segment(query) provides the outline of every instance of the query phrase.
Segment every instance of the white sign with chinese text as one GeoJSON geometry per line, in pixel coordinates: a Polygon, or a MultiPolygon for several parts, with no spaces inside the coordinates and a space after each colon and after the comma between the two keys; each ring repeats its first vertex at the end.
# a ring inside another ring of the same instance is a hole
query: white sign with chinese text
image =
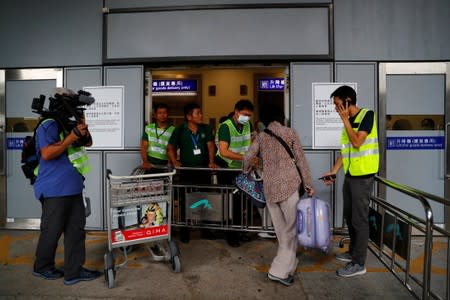
{"type": "Polygon", "coordinates": [[[90,92],[95,99],[94,103],[86,108],[85,115],[86,122],[93,139],[93,144],[91,149],[124,149],[124,86],[98,86],[96,87],[84,87],[83,90],[90,92]]]}
{"type": "Polygon", "coordinates": [[[312,131],[312,145],[313,149],[340,149],[340,141],[343,125],[342,121],[338,113],[336,112],[333,100],[329,96],[339,87],[345,85],[352,87],[356,91],[357,83],[312,83],[312,118],[313,122],[312,131]]]}

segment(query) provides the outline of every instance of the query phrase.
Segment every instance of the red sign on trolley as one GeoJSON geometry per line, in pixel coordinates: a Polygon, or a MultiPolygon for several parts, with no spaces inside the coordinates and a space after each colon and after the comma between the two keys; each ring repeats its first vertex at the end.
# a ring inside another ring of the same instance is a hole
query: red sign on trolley
{"type": "Polygon", "coordinates": [[[151,227],[147,228],[142,228],[122,230],[115,230],[111,232],[111,240],[113,244],[120,242],[136,240],[145,239],[158,236],[163,236],[168,235],[168,224],[163,224],[165,225],[151,227]]]}

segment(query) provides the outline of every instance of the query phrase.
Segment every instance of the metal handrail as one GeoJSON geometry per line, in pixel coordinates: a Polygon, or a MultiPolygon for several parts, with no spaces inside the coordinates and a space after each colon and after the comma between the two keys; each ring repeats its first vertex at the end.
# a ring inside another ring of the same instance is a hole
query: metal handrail
{"type": "Polygon", "coordinates": [[[386,185],[387,186],[412,197],[418,199],[421,203],[424,209],[425,213],[425,222],[426,226],[425,231],[425,240],[424,261],[423,284],[422,299],[430,299],[430,291],[431,269],[432,238],[433,228],[433,215],[431,207],[424,194],[413,188],[408,186],[396,183],[385,178],[379,176],[375,176],[375,180],[386,185]]]}

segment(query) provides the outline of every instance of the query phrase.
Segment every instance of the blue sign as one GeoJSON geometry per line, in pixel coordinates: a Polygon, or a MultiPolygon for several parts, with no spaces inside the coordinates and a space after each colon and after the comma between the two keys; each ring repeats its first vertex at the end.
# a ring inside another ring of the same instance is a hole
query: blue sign
{"type": "Polygon", "coordinates": [[[259,79],[258,82],[258,90],[263,91],[284,91],[285,83],[285,79],[283,78],[266,78],[264,79],[259,79]]]}
{"type": "Polygon", "coordinates": [[[444,149],[444,136],[405,136],[403,137],[387,137],[386,148],[388,150],[433,150],[444,149]]]}
{"type": "Polygon", "coordinates": [[[152,83],[152,91],[153,93],[164,92],[196,92],[197,90],[197,80],[188,80],[172,79],[168,79],[166,80],[153,80],[152,83]]]}
{"type": "Polygon", "coordinates": [[[7,149],[10,150],[22,150],[23,146],[23,143],[25,138],[17,137],[13,138],[7,138],[7,149]]]}

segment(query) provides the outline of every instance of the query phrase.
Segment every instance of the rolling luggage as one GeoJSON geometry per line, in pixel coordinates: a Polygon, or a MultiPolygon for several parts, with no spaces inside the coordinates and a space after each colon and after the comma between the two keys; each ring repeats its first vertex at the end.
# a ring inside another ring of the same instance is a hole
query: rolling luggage
{"type": "Polygon", "coordinates": [[[329,204],[326,202],[314,197],[312,198],[301,199],[297,205],[297,222],[298,240],[300,245],[306,248],[313,248],[322,250],[323,252],[327,252],[329,247],[330,241],[329,204]]]}

